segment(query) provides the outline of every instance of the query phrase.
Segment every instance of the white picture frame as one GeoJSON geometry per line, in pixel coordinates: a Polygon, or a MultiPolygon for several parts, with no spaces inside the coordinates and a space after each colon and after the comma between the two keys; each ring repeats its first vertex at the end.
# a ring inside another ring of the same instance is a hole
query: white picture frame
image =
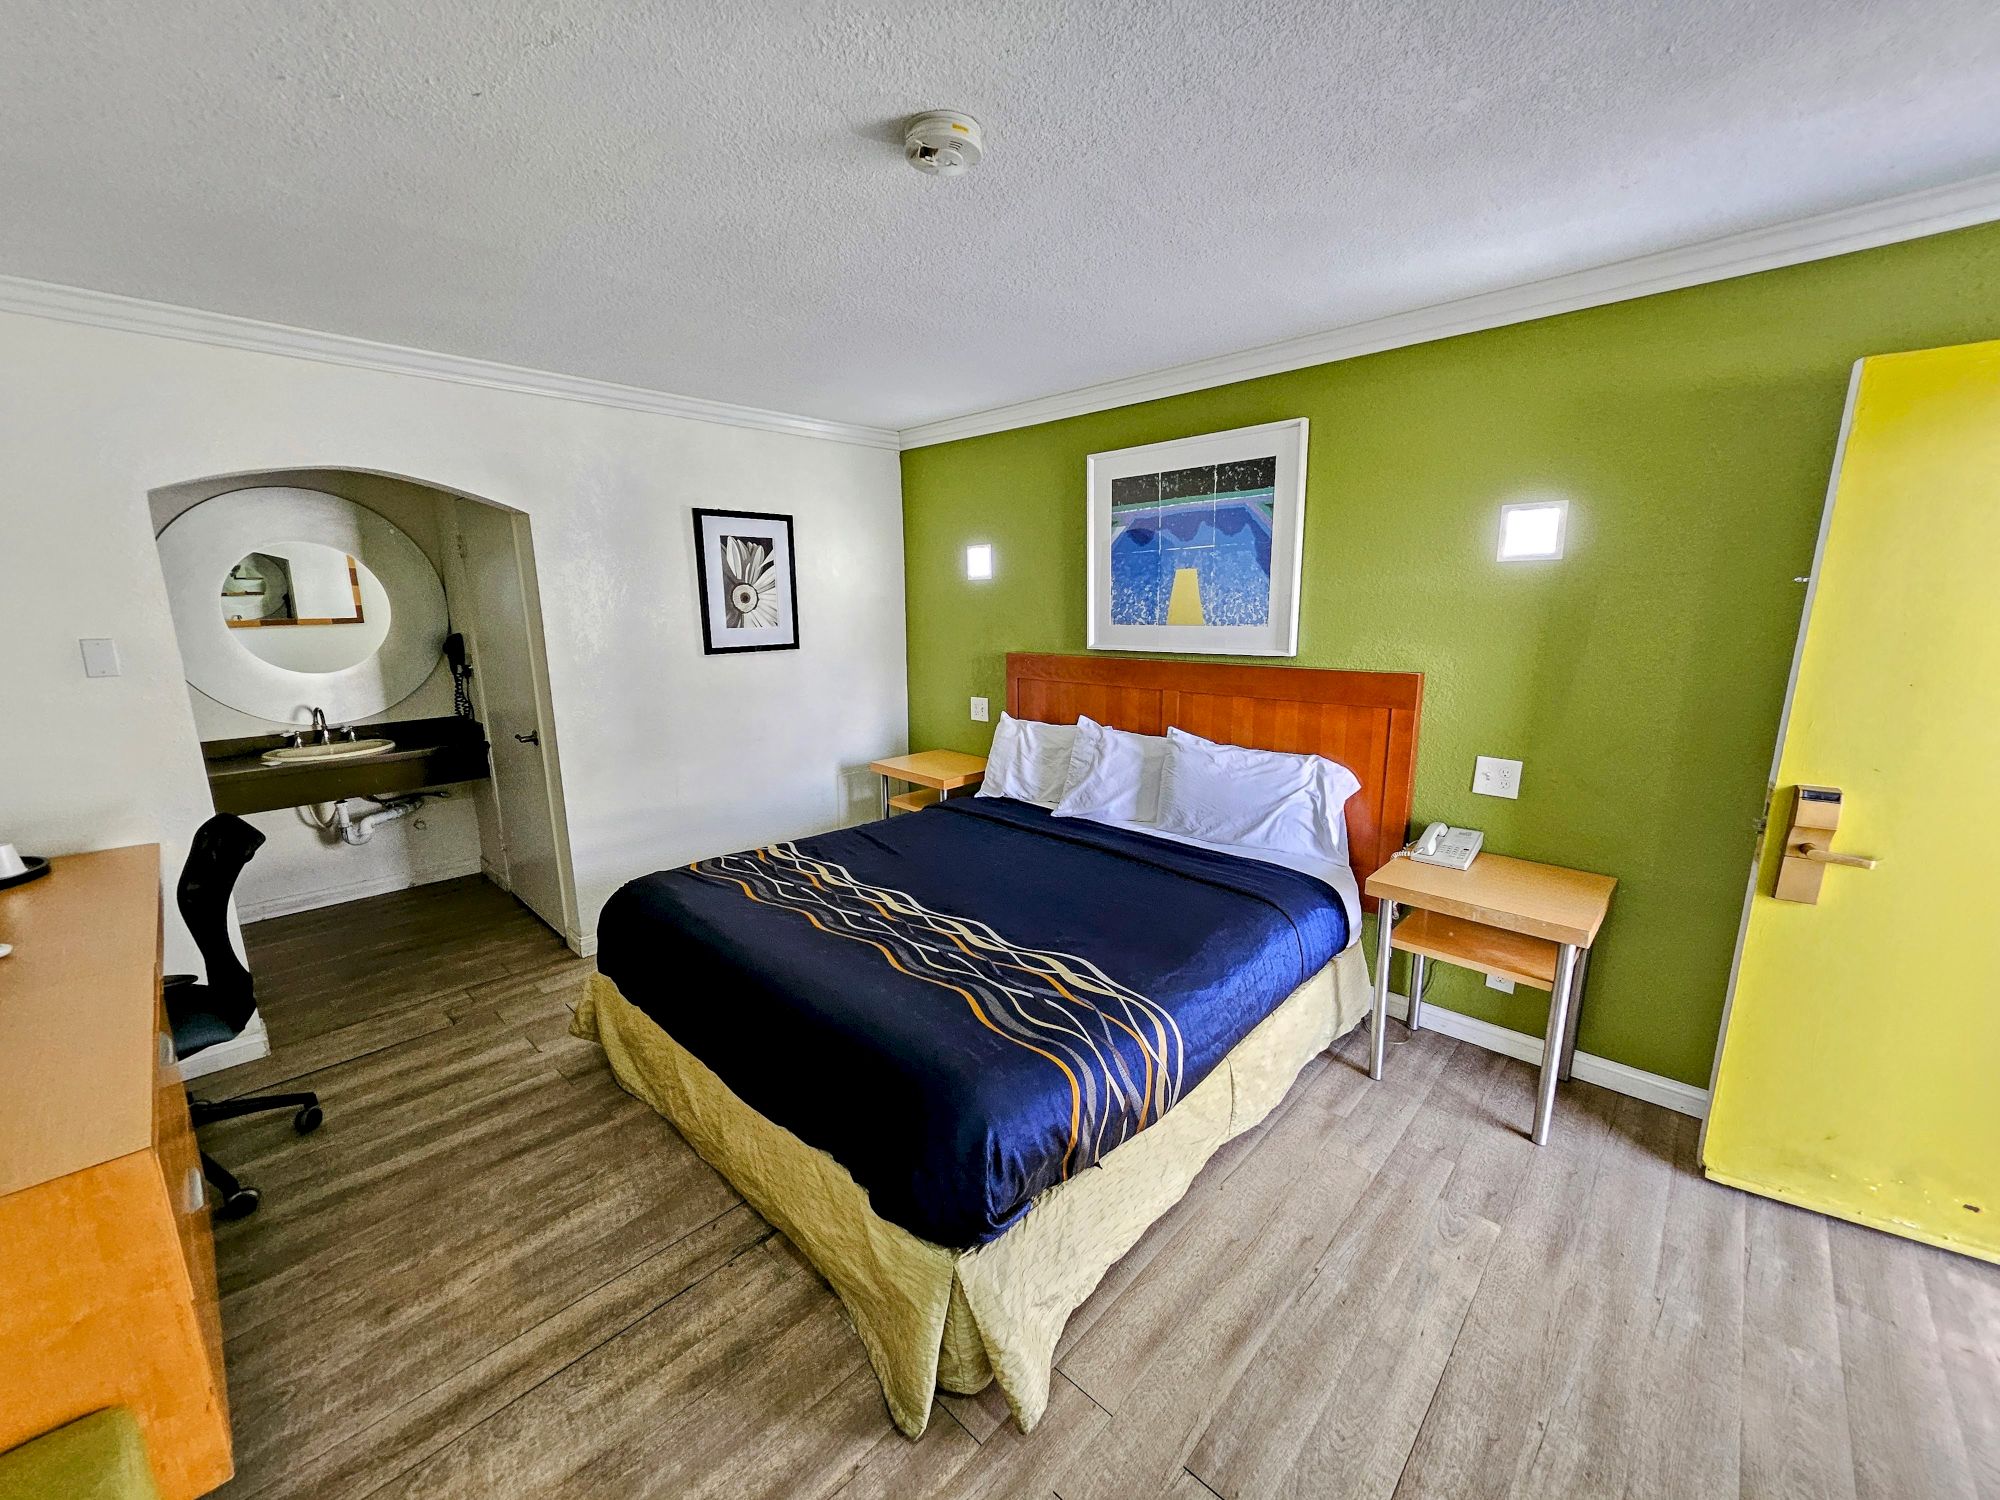
{"type": "Polygon", "coordinates": [[[1090,649],[1204,655],[1291,657],[1297,654],[1309,419],[1304,417],[1090,455],[1087,460],[1087,644],[1090,649]]]}

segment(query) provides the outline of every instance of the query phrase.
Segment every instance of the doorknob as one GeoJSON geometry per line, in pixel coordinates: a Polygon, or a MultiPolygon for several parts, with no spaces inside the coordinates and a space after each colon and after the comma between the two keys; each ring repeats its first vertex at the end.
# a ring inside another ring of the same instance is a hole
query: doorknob
{"type": "Polygon", "coordinates": [[[512,736],[516,741],[524,744],[539,745],[539,736],[538,731],[531,731],[525,734],[516,733],[512,736]]]}
{"type": "Polygon", "coordinates": [[[1844,794],[1836,787],[1801,785],[1794,788],[1794,805],[1773,895],[1779,900],[1811,904],[1818,902],[1825,869],[1830,865],[1873,870],[1879,861],[1872,858],[1835,852],[1830,844],[1839,822],[1844,794]]]}

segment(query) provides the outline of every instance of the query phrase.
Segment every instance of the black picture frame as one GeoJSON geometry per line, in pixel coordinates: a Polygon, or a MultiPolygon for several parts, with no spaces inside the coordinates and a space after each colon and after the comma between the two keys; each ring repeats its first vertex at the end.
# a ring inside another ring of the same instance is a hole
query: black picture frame
{"type": "Polygon", "coordinates": [[[703,508],[693,508],[691,517],[697,574],[697,608],[701,624],[704,654],[714,655],[799,649],[801,634],[798,609],[796,553],[792,515],[703,508]],[[787,641],[733,645],[715,643],[719,624],[712,619],[709,603],[709,581],[704,530],[704,522],[725,522],[733,520],[782,524],[785,544],[783,591],[788,602],[791,638],[787,641]]]}

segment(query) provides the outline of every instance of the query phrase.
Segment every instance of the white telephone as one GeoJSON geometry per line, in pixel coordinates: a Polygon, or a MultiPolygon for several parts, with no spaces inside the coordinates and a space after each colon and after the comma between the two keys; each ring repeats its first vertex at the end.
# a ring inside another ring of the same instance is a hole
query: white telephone
{"type": "Polygon", "coordinates": [[[1452,828],[1441,822],[1432,822],[1418,839],[1402,852],[1415,861],[1461,870],[1468,870],[1483,845],[1483,834],[1477,830],[1452,828]]]}

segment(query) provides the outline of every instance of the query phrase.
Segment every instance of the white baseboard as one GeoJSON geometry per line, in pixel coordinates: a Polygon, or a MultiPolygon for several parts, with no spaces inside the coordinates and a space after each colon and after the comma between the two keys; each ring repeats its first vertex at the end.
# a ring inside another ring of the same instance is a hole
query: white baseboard
{"type": "Polygon", "coordinates": [[[565,942],[575,954],[584,958],[594,958],[597,951],[597,935],[594,931],[583,935],[573,931],[565,931],[565,942]]]}
{"type": "Polygon", "coordinates": [[[186,1082],[265,1057],[271,1050],[266,1026],[260,1012],[253,1011],[251,1019],[242,1032],[229,1040],[204,1049],[178,1064],[181,1078],[186,1082]]]}
{"type": "MultiPolygon", "coordinates": [[[[1579,1050],[1571,1063],[1574,1078],[1696,1118],[1705,1118],[1710,1097],[1707,1090],[1579,1050]]],[[[1430,1003],[1424,1007],[1423,1028],[1539,1066],[1544,1052],[1543,1040],[1430,1003]]],[[[1407,1015],[1407,997],[1392,991],[1389,998],[1390,1014],[1400,1020],[1407,1015]]]]}
{"type": "Polygon", "coordinates": [[[239,897],[237,903],[238,920],[244,924],[325,907],[423,885],[482,873],[482,863],[475,859],[415,874],[390,875],[286,894],[259,901],[246,901],[239,897]]]}
{"type": "Polygon", "coordinates": [[[1707,1089],[1634,1068],[1610,1059],[1578,1051],[1573,1058],[1572,1077],[1699,1119],[1706,1119],[1710,1096],[1707,1089]]]}

